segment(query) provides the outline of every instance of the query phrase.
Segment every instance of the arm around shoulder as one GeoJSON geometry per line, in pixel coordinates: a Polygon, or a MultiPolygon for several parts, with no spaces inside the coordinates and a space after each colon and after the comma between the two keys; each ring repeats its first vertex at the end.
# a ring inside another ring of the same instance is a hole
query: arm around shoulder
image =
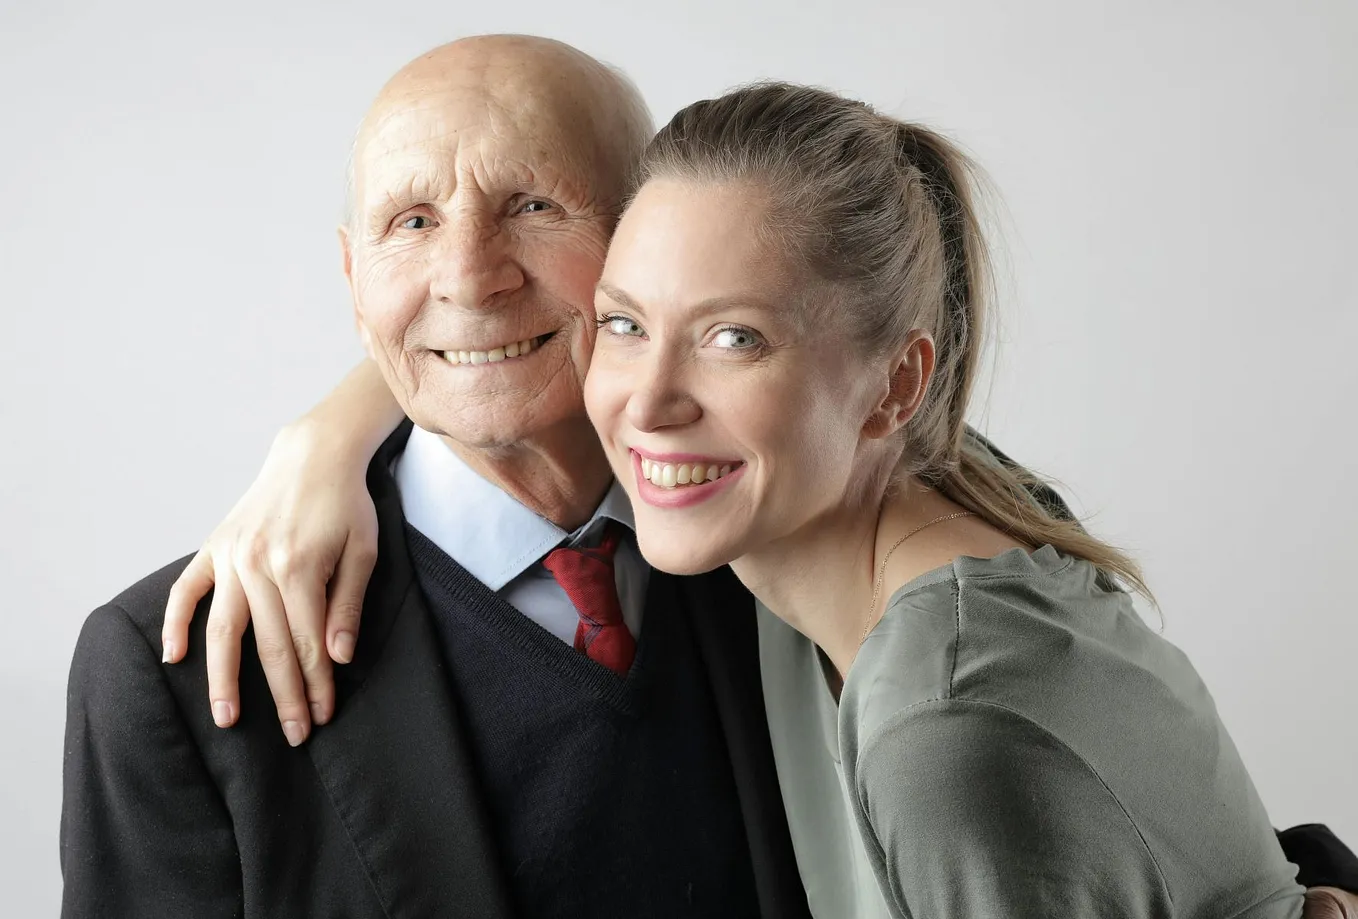
{"type": "Polygon", "coordinates": [[[204,917],[243,915],[241,871],[230,818],[164,676],[157,649],[123,608],[109,604],[92,613],[82,629],[73,660],[68,687],[60,845],[63,880],[63,917],[185,915],[204,917]]]}
{"type": "Polygon", "coordinates": [[[972,916],[1043,917],[1054,916],[1171,917],[1170,896],[1160,869],[1129,816],[1093,770],[1065,744],[1024,717],[1000,706],[974,701],[942,700],[917,704],[892,715],[859,744],[846,743],[845,766],[869,856],[875,861],[888,898],[902,914],[950,919],[972,916]]]}

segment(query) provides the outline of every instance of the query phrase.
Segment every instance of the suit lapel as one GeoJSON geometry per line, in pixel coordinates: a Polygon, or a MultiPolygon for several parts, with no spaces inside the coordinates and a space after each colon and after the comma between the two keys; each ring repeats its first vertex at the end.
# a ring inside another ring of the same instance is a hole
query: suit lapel
{"type": "Polygon", "coordinates": [[[762,916],[792,919],[811,919],[806,894],[799,875],[782,801],[764,707],[759,666],[757,625],[752,597],[725,566],[710,574],[678,580],[684,585],[688,613],[699,650],[707,670],[732,767],[749,845],[762,916]]]}
{"type": "Polygon", "coordinates": [[[408,422],[384,446],[369,469],[369,487],[377,505],[380,529],[378,563],[365,598],[364,616],[354,662],[336,669],[338,702],[335,720],[316,731],[307,748],[319,776],[390,919],[424,917],[509,918],[511,902],[497,860],[495,842],[482,804],[467,738],[453,701],[442,655],[406,550],[400,502],[388,470],[409,434],[408,422]]]}

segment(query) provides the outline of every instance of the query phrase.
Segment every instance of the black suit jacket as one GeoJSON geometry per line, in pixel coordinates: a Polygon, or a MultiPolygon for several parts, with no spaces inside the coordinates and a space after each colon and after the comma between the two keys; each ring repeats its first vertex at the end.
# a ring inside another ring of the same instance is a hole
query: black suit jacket
{"type": "MultiPolygon", "coordinates": [[[[215,727],[210,713],[203,656],[207,602],[200,605],[184,662],[161,665],[159,633],[169,589],[188,559],[183,559],[141,581],[89,617],[77,645],[69,683],[61,841],[65,917],[239,916],[430,917],[509,918],[510,902],[437,639],[406,550],[399,497],[387,469],[409,434],[408,424],[397,431],[375,458],[367,477],[381,524],[378,562],[365,600],[363,625],[353,663],[336,668],[337,715],[299,749],[286,745],[252,640],[243,648],[240,722],[228,731],[215,727]]],[[[726,570],[681,581],[731,757],[763,917],[809,917],[786,825],[762,705],[754,618],[749,613],[749,597],[726,570]]]]}

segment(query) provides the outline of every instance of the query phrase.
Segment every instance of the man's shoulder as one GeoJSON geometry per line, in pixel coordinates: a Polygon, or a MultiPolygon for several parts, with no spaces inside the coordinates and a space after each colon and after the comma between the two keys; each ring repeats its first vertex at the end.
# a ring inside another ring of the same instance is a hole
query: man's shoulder
{"type": "Polygon", "coordinates": [[[138,626],[149,626],[158,635],[172,586],[193,559],[193,551],[181,558],[178,558],[126,588],[106,604],[122,609],[138,626]]]}
{"type": "Polygon", "coordinates": [[[130,612],[135,608],[140,608],[149,604],[164,603],[168,598],[171,588],[180,575],[194,557],[194,553],[189,553],[167,564],[161,568],[147,575],[125,589],[113,598],[110,603],[120,606],[130,612]]]}
{"type": "MultiPolygon", "coordinates": [[[[77,669],[83,662],[96,666],[103,664],[111,652],[123,657],[135,652],[140,657],[144,650],[155,659],[159,658],[161,628],[169,595],[176,580],[192,558],[191,554],[176,560],[137,581],[97,608],[87,616],[79,637],[74,664],[77,669]]],[[[209,594],[200,605],[208,603],[209,594]]]]}
{"type": "Polygon", "coordinates": [[[162,661],[161,628],[170,588],[191,557],[184,557],[146,576],[91,612],[83,623],[72,656],[67,688],[68,734],[76,723],[85,734],[96,734],[114,748],[127,750],[129,756],[159,728],[172,729],[178,722],[174,684],[202,684],[202,666],[187,668],[178,680],[169,679],[162,661]]]}

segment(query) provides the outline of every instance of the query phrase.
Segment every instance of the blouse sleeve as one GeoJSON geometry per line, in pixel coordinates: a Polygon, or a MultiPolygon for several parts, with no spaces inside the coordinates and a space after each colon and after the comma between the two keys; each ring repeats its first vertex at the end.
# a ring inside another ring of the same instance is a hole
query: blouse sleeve
{"type": "Polygon", "coordinates": [[[1031,917],[1170,917],[1173,909],[1165,879],[1131,817],[1090,766],[1058,738],[1018,713],[991,703],[951,699],[921,703],[893,714],[859,743],[850,737],[845,745],[845,765],[864,840],[888,899],[899,915],[948,919],[982,916],[1031,917]]]}

